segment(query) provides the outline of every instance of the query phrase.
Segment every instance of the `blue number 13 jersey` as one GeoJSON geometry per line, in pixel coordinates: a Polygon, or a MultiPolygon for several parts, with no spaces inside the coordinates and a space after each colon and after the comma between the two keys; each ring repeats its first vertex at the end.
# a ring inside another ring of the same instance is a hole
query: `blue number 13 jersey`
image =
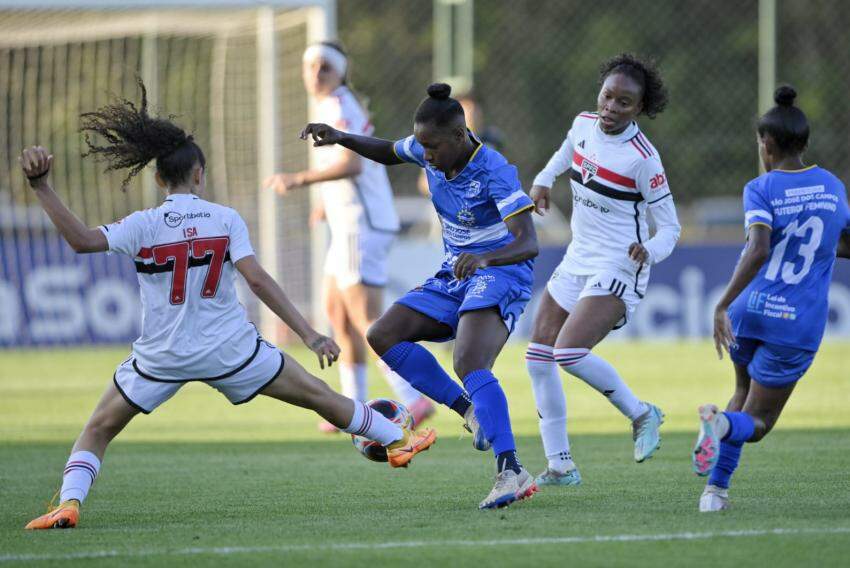
{"type": "Polygon", "coordinates": [[[828,317],[828,293],[838,243],[843,232],[850,231],[850,211],[845,188],[841,181],[829,172],[814,165],[803,170],[793,171],[775,170],[760,176],[746,185],[744,191],[745,224],[747,229],[754,224],[762,224],[772,228],[770,256],[755,278],[730,306],[729,312],[735,335],[817,352],[828,317]]]}

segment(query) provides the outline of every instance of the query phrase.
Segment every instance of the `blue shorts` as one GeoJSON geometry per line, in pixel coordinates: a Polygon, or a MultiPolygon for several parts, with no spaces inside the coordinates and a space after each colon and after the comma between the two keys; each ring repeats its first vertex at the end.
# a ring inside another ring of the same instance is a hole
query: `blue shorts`
{"type": "Polygon", "coordinates": [[[510,335],[513,331],[517,321],[531,297],[531,287],[495,268],[478,269],[471,278],[459,281],[449,274],[439,273],[434,277],[430,278],[422,285],[410,291],[396,302],[451,327],[452,333],[443,340],[449,340],[455,336],[461,315],[466,312],[494,307],[498,308],[510,335]]]}
{"type": "Polygon", "coordinates": [[[746,367],[751,378],[763,386],[771,388],[781,388],[797,382],[805,373],[812,363],[816,352],[770,343],[766,343],[757,339],[738,337],[730,352],[730,357],[734,363],[746,367]]]}

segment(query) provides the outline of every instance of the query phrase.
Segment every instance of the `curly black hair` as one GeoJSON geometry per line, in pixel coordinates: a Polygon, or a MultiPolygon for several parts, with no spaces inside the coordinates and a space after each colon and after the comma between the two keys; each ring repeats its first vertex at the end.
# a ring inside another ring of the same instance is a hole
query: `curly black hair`
{"type": "Polygon", "coordinates": [[[651,119],[655,118],[659,114],[666,108],[668,101],[668,93],[655,61],[651,59],[642,59],[635,55],[628,53],[622,53],[604,62],[600,67],[599,74],[599,81],[600,87],[609,75],[616,73],[621,73],[634,79],[642,88],[643,93],[642,100],[642,113],[651,119]]]}
{"type": "Polygon", "coordinates": [[[163,118],[150,116],[148,110],[147,91],[141,79],[137,79],[141,94],[141,104],[138,108],[132,101],[120,99],[95,111],[81,114],[81,132],[85,132],[85,141],[88,147],[83,157],[91,156],[109,163],[104,171],[130,169],[122,184],[122,191],[126,190],[131,179],[146,167],[149,162],[155,160],[157,172],[169,186],[176,186],[186,182],[195,164],[200,163],[201,167],[205,167],[205,158],[201,149],[184,130],[172,122],[174,117],[163,118]],[[103,145],[97,144],[90,138],[89,133],[94,133],[107,142],[103,145]]]}

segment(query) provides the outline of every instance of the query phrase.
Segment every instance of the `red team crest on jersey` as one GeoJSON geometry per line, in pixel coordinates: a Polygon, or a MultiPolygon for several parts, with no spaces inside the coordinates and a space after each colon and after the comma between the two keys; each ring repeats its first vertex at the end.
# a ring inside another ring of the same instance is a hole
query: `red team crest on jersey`
{"type": "Polygon", "coordinates": [[[585,185],[592,177],[593,177],[597,174],[598,170],[598,166],[586,158],[582,158],[581,166],[582,180],[585,185]]]}

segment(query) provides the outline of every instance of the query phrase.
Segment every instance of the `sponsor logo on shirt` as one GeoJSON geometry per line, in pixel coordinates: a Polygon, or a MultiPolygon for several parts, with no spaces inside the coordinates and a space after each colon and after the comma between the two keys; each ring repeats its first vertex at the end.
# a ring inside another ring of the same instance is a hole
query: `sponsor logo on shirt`
{"type": "Polygon", "coordinates": [[[465,196],[468,200],[476,197],[481,193],[481,183],[476,180],[472,180],[469,185],[466,191],[465,196]]]}
{"type": "Polygon", "coordinates": [[[578,195],[574,195],[574,204],[579,205],[583,205],[586,207],[593,209],[597,209],[604,213],[609,213],[611,210],[603,206],[597,204],[593,201],[587,198],[578,195]]]}
{"type": "Polygon", "coordinates": [[[771,318],[789,320],[796,320],[797,316],[797,311],[796,307],[787,303],[787,299],[783,296],[762,292],[754,291],[750,293],[747,303],[747,311],[756,314],[771,318]]]}
{"type": "Polygon", "coordinates": [[[476,221],[475,217],[472,211],[465,205],[465,206],[458,211],[457,215],[457,219],[459,223],[465,226],[469,227],[473,227],[476,221]]]}
{"type": "Polygon", "coordinates": [[[650,190],[656,190],[662,188],[666,185],[666,175],[663,171],[662,173],[657,174],[651,178],[650,183],[650,190]]]}
{"type": "Polygon", "coordinates": [[[164,221],[166,225],[172,228],[178,227],[185,220],[189,220],[201,218],[208,218],[212,215],[208,212],[203,212],[182,214],[175,212],[166,212],[164,215],[164,221]]]}

